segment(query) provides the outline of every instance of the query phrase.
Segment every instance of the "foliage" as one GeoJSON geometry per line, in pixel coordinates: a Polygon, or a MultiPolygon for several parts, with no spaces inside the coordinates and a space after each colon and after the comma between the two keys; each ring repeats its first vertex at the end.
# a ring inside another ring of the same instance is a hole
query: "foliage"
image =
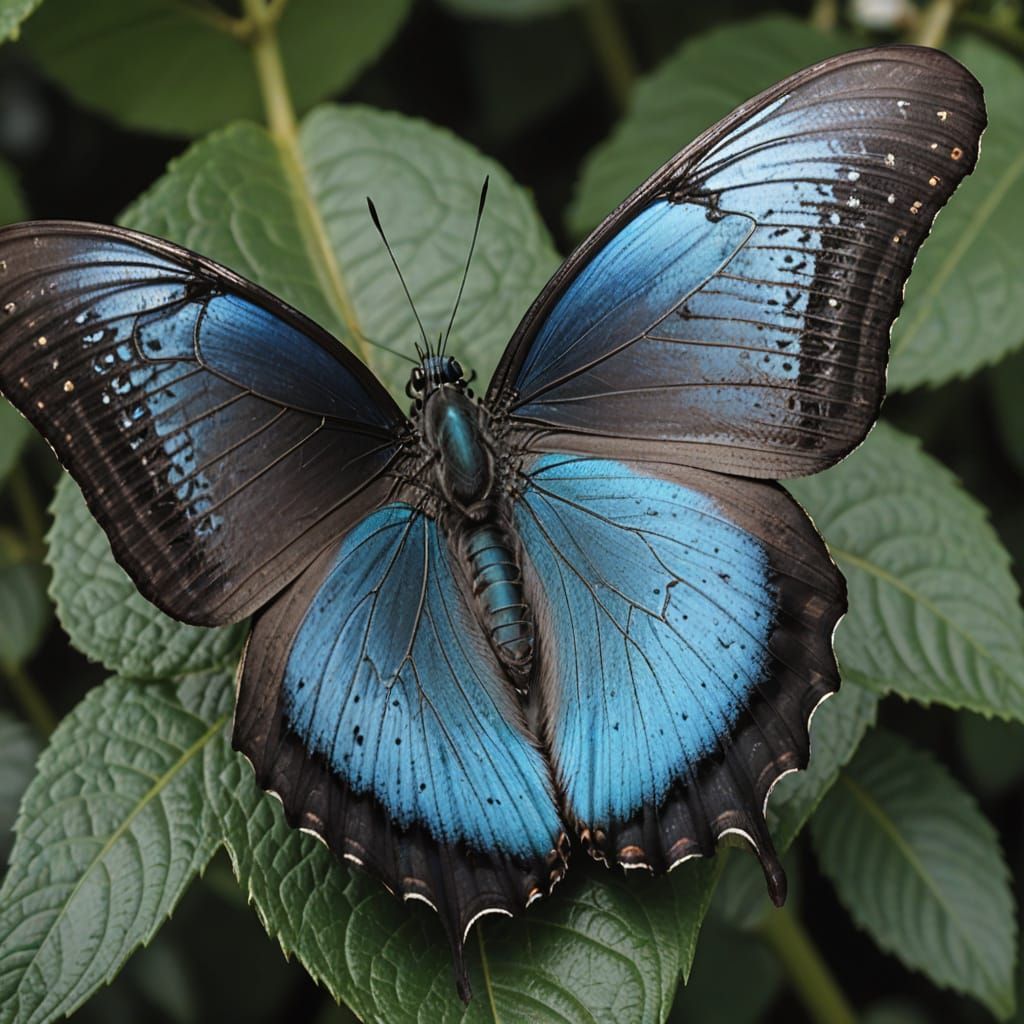
{"type": "MultiPolygon", "coordinates": [[[[161,1019],[192,1019],[189,972],[175,955],[168,922],[190,888],[208,900],[246,901],[284,953],[335,999],[366,1021],[545,1021],[769,1020],[777,998],[788,985],[817,1016],[847,1000],[877,1021],[944,1005],[922,985],[919,1004],[894,1008],[892,990],[853,986],[844,999],[800,922],[800,891],[813,892],[830,918],[812,937],[829,951],[849,949],[851,923],[827,900],[830,888],[879,950],[1002,1017],[1013,1013],[1017,928],[1007,857],[987,815],[1022,793],[1024,619],[1007,545],[1024,537],[997,532],[979,496],[993,504],[997,525],[1021,512],[1020,358],[1011,356],[984,381],[959,381],[1024,343],[1024,31],[981,5],[966,4],[949,30],[948,46],[978,74],[987,91],[991,123],[978,171],[939,220],[908,288],[905,311],[894,333],[891,385],[906,390],[953,381],[940,392],[908,395],[892,406],[895,422],[880,424],[859,451],[829,472],[792,484],[850,583],[850,611],[835,638],[845,685],[814,714],[810,769],[781,780],[769,802],[769,822],[800,883],[781,919],[767,904],[754,862],[744,851],[684,865],[666,879],[638,879],[575,862],[569,878],[549,897],[513,922],[488,919],[467,950],[476,998],[467,1008],[456,998],[437,916],[396,899],[287,824],[278,803],[257,788],[249,765],[229,747],[234,670],[246,626],[207,631],[172,621],[138,596],[71,481],[55,473],[20,417],[0,406],[0,853],[20,800],[9,867],[0,886],[0,1023],[36,1024],[73,1012],[115,978],[137,1017],[149,1006],[161,1019]],[[954,441],[926,410],[978,401],[986,427],[961,426],[954,441]],[[808,821],[820,872],[798,870],[806,862],[808,821]],[[80,655],[52,630],[47,585],[61,626],[80,655]],[[46,545],[39,508],[53,494],[46,545]],[[960,783],[928,748],[962,769],[960,783]],[[53,705],[67,712],[53,733],[53,705]]],[[[499,162],[431,120],[439,120],[434,101],[419,103],[421,78],[384,56],[384,68],[364,73],[415,26],[437,17],[446,35],[513,32],[539,40],[553,20],[595,46],[590,79],[581,72],[586,101],[578,109],[570,91],[515,107],[524,83],[492,74],[485,92],[506,109],[482,113],[477,139],[521,138],[508,163],[528,169],[520,153],[542,144],[557,148],[558,136],[542,129],[565,103],[573,118],[616,94],[636,57],[622,52],[635,39],[656,37],[668,5],[610,0],[445,0],[443,14],[411,10],[409,0],[0,0],[0,33],[79,104],[102,112],[136,134],[115,136],[123,147],[149,133],[199,136],[126,208],[121,222],[202,251],[278,294],[343,338],[402,399],[403,365],[368,339],[401,348],[415,335],[412,316],[366,213],[365,196],[372,193],[428,331],[444,325],[462,271],[480,187],[490,177],[488,208],[451,349],[486,380],[520,317],[559,260],[534,199],[499,162]]],[[[590,131],[567,221],[580,236],[681,144],[753,93],[805,64],[866,41],[862,30],[849,24],[824,31],[793,17],[742,4],[749,18],[664,38],[660,61],[648,53],[624,114],[590,131]]],[[[23,168],[0,165],[0,220],[24,216],[23,168]]],[[[561,213],[566,188],[526,173],[546,209],[561,213]]],[[[228,956],[223,986],[246,986],[245,964],[228,956]]]]}

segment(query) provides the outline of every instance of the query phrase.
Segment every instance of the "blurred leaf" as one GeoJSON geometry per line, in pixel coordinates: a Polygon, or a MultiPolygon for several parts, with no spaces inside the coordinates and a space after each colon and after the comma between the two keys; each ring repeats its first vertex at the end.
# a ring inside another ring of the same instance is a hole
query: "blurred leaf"
{"type": "Polygon", "coordinates": [[[576,235],[584,235],[661,165],[703,131],[745,101],[790,74],[814,62],[857,45],[854,39],[836,34],[826,36],[809,27],[805,22],[781,14],[721,26],[686,40],[675,55],[663,62],[654,72],[637,80],[627,114],[620,120],[610,138],[598,146],[587,158],[568,217],[569,229],[576,235]]]}
{"type": "Polygon", "coordinates": [[[860,1018],[860,1024],[929,1024],[930,1019],[926,1012],[909,1001],[901,999],[893,999],[879,1002],[871,1005],[860,1018]]]}
{"type": "Polygon", "coordinates": [[[42,2],[42,0],[0,0],[0,41],[5,41],[12,37],[17,37],[20,26],[42,2]]]}
{"type": "Polygon", "coordinates": [[[864,743],[812,820],[811,830],[821,868],[833,882],[839,896],[858,925],[870,933],[880,947],[939,984],[975,996],[1002,1019],[1013,1013],[1017,925],[1015,905],[997,835],[968,793],[937,762],[889,733],[873,733],[864,743]]]}
{"type": "Polygon", "coordinates": [[[0,554],[0,664],[10,666],[23,664],[35,653],[45,634],[52,612],[46,593],[47,573],[41,564],[21,559],[9,560],[0,554]]]}
{"type": "Polygon", "coordinates": [[[13,837],[11,833],[22,796],[33,776],[40,745],[35,733],[29,726],[5,712],[0,711],[0,865],[5,865],[13,837]]]}
{"type": "MultiPolygon", "coordinates": [[[[328,106],[315,110],[301,125],[298,173],[291,168],[267,132],[255,126],[233,126],[193,146],[124,216],[125,225],[167,237],[222,262],[289,301],[356,349],[342,314],[341,291],[349,296],[364,334],[411,354],[418,331],[392,266],[367,213],[365,195],[371,193],[428,333],[434,337],[447,324],[464,266],[484,177],[491,176],[487,205],[470,274],[448,350],[486,381],[517,323],[557,263],[557,256],[530,198],[501,167],[443,129],[397,115],[366,109],[328,106]]],[[[404,406],[408,364],[379,349],[370,349],[369,363],[404,406]]]]}
{"type": "MultiPolygon", "coordinates": [[[[216,4],[152,0],[50,0],[26,27],[23,41],[45,70],[79,102],[98,109],[131,127],[185,135],[199,134],[238,118],[262,119],[263,109],[253,58],[247,46],[229,31],[231,20],[216,4]]],[[[411,0],[290,0],[278,25],[280,47],[291,96],[302,110],[344,88],[381,53],[406,17],[411,0]]]]}
{"type": "Polygon", "coordinates": [[[774,953],[759,939],[709,918],[701,933],[701,939],[692,974],[686,986],[680,988],[668,1019],[668,1024],[755,1024],[766,1019],[767,1012],[783,986],[783,973],[774,953]]]}
{"type": "Polygon", "coordinates": [[[1024,394],[1024,352],[1017,352],[1004,359],[990,372],[989,379],[995,423],[1005,452],[1014,463],[1019,473],[1024,476],[1024,403],[1021,399],[1024,394]]]}
{"type": "Polygon", "coordinates": [[[507,20],[526,19],[558,13],[580,7],[585,0],[441,0],[442,4],[454,13],[483,18],[507,20]]]}
{"type": "Polygon", "coordinates": [[[776,847],[783,853],[791,844],[838,777],[840,768],[853,756],[865,733],[875,720],[878,696],[847,679],[836,695],[826,700],[814,713],[811,730],[811,757],[808,769],[787,775],[776,784],[768,804],[768,820],[776,847]]]}
{"type": "Polygon", "coordinates": [[[456,997],[448,945],[437,915],[417,903],[402,904],[366,875],[343,866],[318,841],[287,826],[278,803],[257,789],[250,768],[239,760],[212,793],[223,819],[227,845],[237,873],[269,932],[336,998],[346,1001],[362,1019],[402,1021],[528,1021],[661,1020],[667,1012],[680,974],[688,970],[717,867],[715,861],[688,863],[665,879],[624,878],[579,858],[556,892],[513,921],[488,918],[475,928],[466,951],[475,997],[467,1009],[456,997]]]}
{"type": "Polygon", "coordinates": [[[31,433],[31,427],[16,409],[5,399],[0,396],[0,486],[4,483],[17,462],[25,442],[31,433]]]}
{"type": "Polygon", "coordinates": [[[474,24],[465,30],[468,36],[466,60],[473,77],[469,99],[478,110],[474,123],[485,138],[506,144],[541,119],[550,115],[585,88],[593,67],[593,57],[577,18],[549,19],[540,33],[531,21],[474,24]],[[528,52],[530,56],[530,74],[523,75],[523,55],[528,52]],[[515,82],[515,89],[509,89],[509,82],[515,82]]]}
{"type": "Polygon", "coordinates": [[[848,581],[850,611],[837,630],[836,645],[843,676],[883,693],[890,691],[926,703],[937,702],[1005,717],[1024,718],[1024,616],[1006,552],[987,520],[986,510],[968,495],[946,468],[920,450],[919,442],[883,423],[876,426],[868,441],[841,464],[812,478],[787,484],[811,513],[848,581]]]}
{"type": "Polygon", "coordinates": [[[1007,722],[984,718],[979,715],[961,714],[956,719],[958,745],[967,771],[974,786],[985,798],[1002,796],[1024,776],[1024,726],[1017,722],[1007,722]]]}
{"type": "MultiPolygon", "coordinates": [[[[8,224],[24,219],[26,215],[24,202],[18,182],[14,172],[7,163],[0,161],[0,224],[8,224]]],[[[0,33],[3,27],[4,9],[0,5],[0,33]]]]}
{"type": "Polygon", "coordinates": [[[178,688],[167,684],[143,687],[116,677],[92,692],[59,726],[39,761],[37,773],[23,800],[10,867],[0,892],[0,1020],[6,1024],[40,1024],[68,1013],[116,975],[133,950],[149,941],[172,910],[189,882],[204,866],[220,843],[219,829],[203,793],[203,777],[218,776],[224,764],[237,759],[225,740],[233,689],[229,673],[190,676],[178,688]]]}
{"type": "Polygon", "coordinates": [[[54,573],[50,590],[61,624],[78,650],[112,670],[136,678],[154,679],[233,664],[247,628],[245,624],[215,630],[186,625],[170,618],[141,596],[123,569],[114,560],[107,537],[91,515],[77,486],[66,476],[59,482],[51,510],[55,521],[48,537],[49,547],[47,559],[54,573]]]}
{"type": "Polygon", "coordinates": [[[893,331],[889,387],[899,389],[938,383],[972,373],[984,364],[994,362],[1024,342],[1024,251],[1019,242],[1024,233],[1024,71],[1018,62],[991,44],[972,38],[951,50],[977,76],[984,88],[990,123],[984,135],[977,171],[962,184],[950,206],[939,215],[929,242],[922,248],[906,290],[906,305],[893,331]]]}

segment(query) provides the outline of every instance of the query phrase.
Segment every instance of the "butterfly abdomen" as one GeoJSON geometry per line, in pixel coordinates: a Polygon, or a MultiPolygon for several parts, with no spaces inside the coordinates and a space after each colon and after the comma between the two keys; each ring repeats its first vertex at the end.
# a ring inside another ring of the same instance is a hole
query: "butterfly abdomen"
{"type": "Polygon", "coordinates": [[[509,537],[502,526],[493,521],[465,526],[461,543],[474,597],[486,632],[499,659],[515,683],[521,686],[527,681],[532,663],[534,644],[534,630],[532,617],[524,595],[522,574],[509,537]]]}

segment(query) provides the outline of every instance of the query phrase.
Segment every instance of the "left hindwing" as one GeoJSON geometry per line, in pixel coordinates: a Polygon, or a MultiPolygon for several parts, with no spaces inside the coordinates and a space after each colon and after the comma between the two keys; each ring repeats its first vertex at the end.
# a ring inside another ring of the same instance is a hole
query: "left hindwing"
{"type": "Polygon", "coordinates": [[[693,854],[711,854],[719,835],[738,830],[755,844],[776,899],[784,895],[784,879],[765,826],[764,807],[771,787],[784,772],[807,765],[809,715],[839,684],[831,633],[845,609],[845,583],[804,512],[778,485],[667,465],[547,454],[527,464],[514,520],[525,551],[526,577],[539,628],[541,698],[555,771],[571,818],[598,856],[664,871],[693,854]]]}
{"type": "Polygon", "coordinates": [[[252,760],[261,785],[278,793],[292,823],[320,834],[335,852],[371,870],[405,898],[432,903],[447,926],[463,991],[468,983],[461,954],[468,929],[482,913],[518,911],[551,886],[562,873],[562,827],[545,761],[529,736],[512,689],[482,631],[436,521],[405,504],[391,503],[368,515],[256,617],[240,675],[233,743],[252,760]]]}
{"type": "Polygon", "coordinates": [[[642,456],[754,477],[783,477],[815,472],[835,462],[862,440],[879,411],[891,329],[915,255],[936,214],[975,163],[985,115],[980,85],[960,64],[938,51],[896,45],[846,54],[796,74],[746,104],[695,141],[645,183],[587,239],[554,276],[521,323],[494,377],[487,399],[531,427],[535,450],[642,456]]]}

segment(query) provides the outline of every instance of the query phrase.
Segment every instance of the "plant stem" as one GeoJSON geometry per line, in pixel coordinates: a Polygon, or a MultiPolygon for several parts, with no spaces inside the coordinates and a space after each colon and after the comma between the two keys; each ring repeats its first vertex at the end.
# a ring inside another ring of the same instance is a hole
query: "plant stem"
{"type": "Polygon", "coordinates": [[[11,472],[8,481],[11,496],[28,548],[33,558],[42,559],[45,549],[45,527],[43,514],[37,501],[30,481],[23,465],[17,464],[11,472]]]}
{"type": "Polygon", "coordinates": [[[297,125],[276,35],[276,18],[270,5],[264,0],[243,0],[243,7],[250,30],[248,41],[255,63],[269,129],[279,141],[293,147],[297,139],[297,125]]]}
{"type": "Polygon", "coordinates": [[[834,31],[837,26],[839,18],[839,0],[814,0],[808,19],[810,25],[814,28],[824,32],[834,31]]]}
{"type": "Polygon", "coordinates": [[[297,123],[278,42],[276,29],[287,0],[242,0],[245,19],[249,29],[247,40],[254,59],[269,130],[277,143],[285,170],[296,198],[296,211],[308,243],[314,251],[313,263],[325,293],[346,328],[351,342],[362,360],[371,366],[370,349],[359,326],[357,315],[324,225],[317,212],[304,167],[297,123]]]}
{"type": "Polygon", "coordinates": [[[820,954],[813,944],[799,920],[787,909],[779,909],[768,914],[757,932],[777,955],[787,974],[792,988],[807,1010],[809,1018],[819,1024],[855,1024],[856,1016],[820,954]]]}
{"type": "Polygon", "coordinates": [[[922,46],[935,47],[941,47],[944,41],[957,6],[957,0],[932,0],[920,16],[912,36],[912,42],[922,46]]]}
{"type": "Polygon", "coordinates": [[[21,707],[26,717],[45,740],[50,736],[57,724],[56,717],[34,682],[22,666],[15,665],[4,665],[3,670],[7,677],[10,691],[21,707]]]}
{"type": "Polygon", "coordinates": [[[581,13],[602,71],[608,91],[618,109],[623,110],[627,106],[636,72],[633,59],[625,40],[625,34],[614,5],[614,0],[584,0],[581,13]]]}

